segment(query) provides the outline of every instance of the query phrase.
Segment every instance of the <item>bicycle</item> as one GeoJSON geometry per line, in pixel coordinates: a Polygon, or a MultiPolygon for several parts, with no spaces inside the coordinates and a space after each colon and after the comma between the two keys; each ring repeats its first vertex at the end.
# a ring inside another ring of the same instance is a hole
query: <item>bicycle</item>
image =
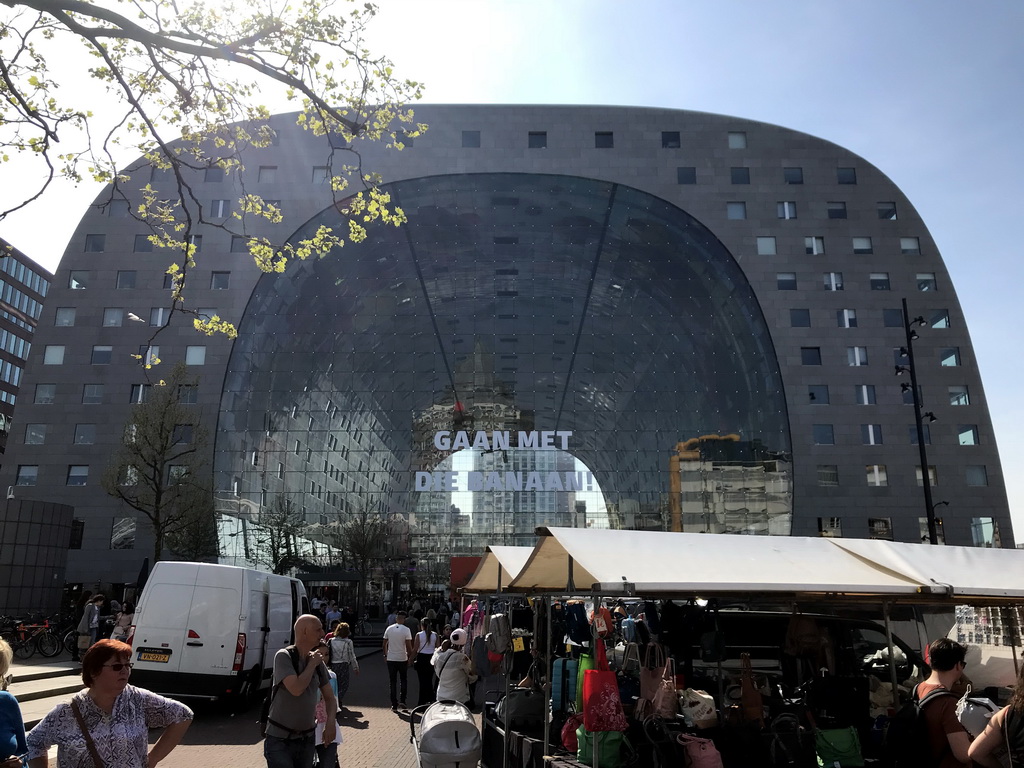
{"type": "Polygon", "coordinates": [[[53,657],[59,655],[64,647],[61,639],[52,629],[48,619],[44,619],[41,623],[28,623],[21,621],[10,636],[6,638],[12,647],[15,656],[20,659],[29,659],[37,650],[43,657],[53,657]]]}
{"type": "Polygon", "coordinates": [[[354,635],[362,637],[372,635],[372,626],[369,619],[369,615],[367,612],[361,620],[356,621],[354,626],[352,628],[354,635]]]}

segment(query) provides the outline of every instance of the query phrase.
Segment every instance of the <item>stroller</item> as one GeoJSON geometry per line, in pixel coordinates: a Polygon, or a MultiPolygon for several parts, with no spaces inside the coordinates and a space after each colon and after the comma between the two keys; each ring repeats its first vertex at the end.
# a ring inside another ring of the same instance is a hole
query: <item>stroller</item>
{"type": "Polygon", "coordinates": [[[458,702],[450,700],[442,700],[429,704],[419,706],[412,710],[410,717],[411,742],[415,748],[418,768],[476,768],[482,756],[482,740],[480,731],[469,708],[458,702]],[[419,733],[417,738],[415,721],[418,714],[420,718],[419,733]]]}

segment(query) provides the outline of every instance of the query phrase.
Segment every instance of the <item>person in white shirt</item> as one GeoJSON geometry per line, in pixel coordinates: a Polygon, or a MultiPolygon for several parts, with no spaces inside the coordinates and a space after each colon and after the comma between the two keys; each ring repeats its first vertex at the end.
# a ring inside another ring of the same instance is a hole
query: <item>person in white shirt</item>
{"type": "Polygon", "coordinates": [[[437,700],[453,700],[464,704],[470,700],[470,683],[475,681],[477,676],[473,674],[471,661],[461,649],[467,640],[465,630],[457,629],[452,634],[452,638],[446,640],[435,650],[431,662],[438,677],[437,700]]]}
{"type": "Polygon", "coordinates": [[[383,638],[383,651],[388,669],[391,702],[393,711],[398,711],[399,707],[406,708],[408,680],[408,667],[412,665],[413,653],[412,632],[404,625],[407,615],[405,611],[399,611],[396,617],[396,623],[391,625],[385,630],[383,638]],[[400,696],[396,695],[396,677],[400,685],[400,696]]]}
{"type": "Polygon", "coordinates": [[[421,630],[415,636],[413,649],[414,667],[417,673],[419,682],[418,705],[428,704],[434,701],[436,687],[434,680],[434,670],[431,664],[433,653],[439,642],[438,634],[432,630],[432,623],[427,619],[422,619],[421,624],[421,630]]]}

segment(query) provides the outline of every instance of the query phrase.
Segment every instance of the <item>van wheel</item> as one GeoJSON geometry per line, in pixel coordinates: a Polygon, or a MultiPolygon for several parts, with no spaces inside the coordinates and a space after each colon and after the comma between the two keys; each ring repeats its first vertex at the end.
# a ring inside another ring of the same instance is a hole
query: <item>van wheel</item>
{"type": "Polygon", "coordinates": [[[235,702],[235,709],[239,712],[244,712],[251,708],[259,699],[261,694],[260,687],[260,673],[258,668],[254,668],[246,676],[239,689],[235,702]]]}

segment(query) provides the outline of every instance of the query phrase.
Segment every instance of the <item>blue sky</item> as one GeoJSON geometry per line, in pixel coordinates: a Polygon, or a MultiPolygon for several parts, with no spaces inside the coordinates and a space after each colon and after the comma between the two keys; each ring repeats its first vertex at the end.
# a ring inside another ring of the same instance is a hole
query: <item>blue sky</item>
{"type": "MultiPolygon", "coordinates": [[[[677,1],[543,0],[496,1],[382,0],[372,45],[392,57],[400,74],[425,82],[428,102],[613,104],[680,108],[723,113],[775,123],[822,137],[855,151],[891,177],[921,213],[945,260],[965,313],[984,381],[1019,537],[1024,538],[1024,439],[1016,425],[1024,423],[1024,405],[1020,401],[1024,332],[1011,313],[1020,303],[1024,264],[1010,227],[1024,198],[1024,44],[1024,4],[1016,0],[861,0],[857,2],[733,0],[677,1]]],[[[76,192],[65,190],[48,209],[0,223],[0,235],[52,269],[95,189],[76,192]]]]}

